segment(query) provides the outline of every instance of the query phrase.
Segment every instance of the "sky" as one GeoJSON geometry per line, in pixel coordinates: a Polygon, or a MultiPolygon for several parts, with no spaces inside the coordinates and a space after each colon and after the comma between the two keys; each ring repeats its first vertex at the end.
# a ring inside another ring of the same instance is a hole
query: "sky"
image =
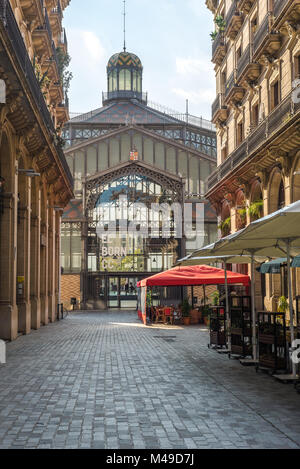
{"type": "MultiPolygon", "coordinates": [[[[144,66],[143,83],[143,91],[148,93],[149,100],[180,112],[185,112],[187,99],[189,99],[189,108],[190,114],[209,119],[211,118],[211,105],[215,97],[215,88],[214,67],[211,61],[211,42],[210,33],[213,29],[212,13],[206,7],[205,0],[127,0],[127,50],[139,56],[144,66]]],[[[73,75],[70,92],[70,112],[75,113],[83,113],[102,106],[102,91],[107,91],[106,70],[107,62],[113,54],[123,49],[123,0],[72,0],[64,15],[64,24],[67,34],[70,55],[72,59],[70,67],[73,75]]]]}

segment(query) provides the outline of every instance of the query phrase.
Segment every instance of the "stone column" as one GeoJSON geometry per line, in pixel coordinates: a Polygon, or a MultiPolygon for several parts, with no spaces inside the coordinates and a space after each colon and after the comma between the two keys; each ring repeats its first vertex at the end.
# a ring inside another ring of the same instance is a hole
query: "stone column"
{"type": "Polygon", "coordinates": [[[55,212],[52,207],[49,211],[49,225],[48,248],[48,314],[49,322],[54,322],[56,315],[56,309],[55,286],[55,272],[56,268],[55,243],[55,212]]]}
{"type": "Polygon", "coordinates": [[[56,259],[55,268],[55,289],[56,305],[60,303],[61,303],[61,263],[60,259],[61,255],[60,235],[61,225],[61,213],[57,211],[56,216],[56,222],[55,243],[55,261],[56,259]]]}
{"type": "Polygon", "coordinates": [[[18,213],[17,236],[17,295],[18,317],[18,332],[24,334],[29,334],[31,330],[31,315],[30,292],[30,266],[31,256],[30,252],[31,242],[30,238],[31,228],[31,179],[23,174],[19,174],[19,190],[18,213]]]}
{"type": "Polygon", "coordinates": [[[32,196],[32,200],[31,233],[31,271],[30,275],[31,303],[31,327],[34,329],[39,329],[41,324],[41,305],[40,292],[41,270],[41,191],[38,186],[32,196]]]}
{"type": "Polygon", "coordinates": [[[6,188],[4,185],[3,202],[3,212],[0,216],[0,275],[1,279],[0,286],[0,339],[9,340],[13,340],[17,338],[18,334],[18,311],[16,303],[16,289],[17,261],[16,255],[17,249],[17,181],[16,168],[14,168],[14,173],[11,177],[12,185],[12,192],[6,192],[6,188]]]}
{"type": "Polygon", "coordinates": [[[48,324],[48,209],[45,205],[42,208],[41,240],[41,279],[40,283],[41,299],[41,322],[44,326],[48,324]]]}

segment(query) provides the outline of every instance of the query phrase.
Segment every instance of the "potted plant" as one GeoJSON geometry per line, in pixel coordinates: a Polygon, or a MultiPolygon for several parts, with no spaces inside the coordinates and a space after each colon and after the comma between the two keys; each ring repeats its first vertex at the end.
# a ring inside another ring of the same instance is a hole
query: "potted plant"
{"type": "Polygon", "coordinates": [[[220,32],[224,32],[226,27],[226,22],[222,15],[218,15],[215,19],[215,24],[216,24],[218,29],[220,32]]]}
{"type": "Polygon", "coordinates": [[[220,301],[220,293],[218,290],[216,291],[212,294],[212,298],[213,304],[214,306],[218,306],[220,301]]]}
{"type": "Polygon", "coordinates": [[[182,308],[182,315],[184,323],[184,325],[189,326],[191,321],[191,313],[192,307],[189,302],[187,298],[183,301],[182,308]]]}
{"type": "Polygon", "coordinates": [[[278,305],[278,313],[286,313],[288,311],[289,307],[289,303],[285,296],[283,296],[279,298],[278,305]]]}
{"type": "Polygon", "coordinates": [[[218,35],[218,32],[216,31],[211,32],[210,34],[212,41],[214,41],[218,35]]]}
{"type": "Polygon", "coordinates": [[[251,203],[248,209],[248,212],[252,220],[255,220],[260,219],[263,213],[263,208],[264,204],[262,198],[251,203]]]}
{"type": "Polygon", "coordinates": [[[207,305],[203,307],[202,313],[204,321],[204,324],[207,326],[209,326],[210,322],[210,307],[207,305]]]}
{"type": "Polygon", "coordinates": [[[231,228],[231,217],[228,217],[228,218],[221,222],[221,223],[218,227],[221,231],[222,232],[222,236],[226,236],[230,234],[231,228]]]}

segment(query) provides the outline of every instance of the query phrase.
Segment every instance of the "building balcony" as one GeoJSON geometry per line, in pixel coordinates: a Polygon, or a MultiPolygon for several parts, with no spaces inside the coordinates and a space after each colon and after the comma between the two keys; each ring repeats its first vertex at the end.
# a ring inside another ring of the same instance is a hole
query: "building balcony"
{"type": "Polygon", "coordinates": [[[217,9],[220,2],[220,0],[206,0],[206,2],[205,2],[208,8],[214,13],[215,13],[217,9]]]}
{"type": "Polygon", "coordinates": [[[32,34],[32,39],[35,51],[39,57],[45,56],[46,57],[52,57],[52,33],[48,15],[46,8],[44,8],[44,18],[43,23],[34,30],[32,34]]]}
{"type": "Polygon", "coordinates": [[[278,30],[287,20],[295,24],[295,25],[299,24],[300,18],[300,0],[274,0],[274,7],[273,11],[274,17],[274,25],[278,30]]]}
{"type": "Polygon", "coordinates": [[[243,23],[243,17],[242,13],[238,10],[237,5],[237,1],[233,0],[231,7],[228,12],[225,19],[226,23],[225,34],[231,39],[235,39],[243,23]]]}
{"type": "Polygon", "coordinates": [[[243,12],[243,13],[248,14],[252,7],[255,1],[256,0],[238,0],[237,5],[238,9],[243,12]]]}
{"type": "Polygon", "coordinates": [[[237,70],[237,82],[241,82],[245,81],[252,82],[256,81],[260,75],[261,71],[261,67],[259,63],[252,61],[252,52],[251,48],[249,44],[240,59],[238,63],[237,70]]]}
{"type": "Polygon", "coordinates": [[[19,4],[22,9],[23,14],[26,21],[30,22],[34,19],[36,21],[38,21],[38,24],[42,25],[44,21],[44,9],[43,0],[19,0],[19,4]]]}
{"type": "Polygon", "coordinates": [[[66,98],[65,101],[60,103],[56,108],[56,114],[57,124],[60,125],[61,125],[68,121],[70,117],[69,114],[69,105],[68,98],[66,98]]]}
{"type": "Polygon", "coordinates": [[[65,29],[64,29],[59,38],[58,45],[58,46],[62,48],[65,54],[68,52],[68,43],[65,29]]]}
{"type": "Polygon", "coordinates": [[[257,59],[263,54],[272,55],[280,49],[281,45],[281,37],[279,33],[272,31],[270,24],[270,18],[267,14],[262,23],[259,27],[254,37],[253,46],[253,58],[257,59]]]}
{"type": "Polygon", "coordinates": [[[222,181],[228,177],[232,171],[238,169],[239,166],[247,162],[252,156],[256,152],[266,144],[268,140],[273,141],[274,137],[290,120],[292,116],[297,116],[300,111],[300,104],[294,104],[291,95],[290,95],[285,99],[255,128],[251,132],[238,148],[236,148],[208,179],[208,190],[210,191],[222,181]]]}
{"type": "Polygon", "coordinates": [[[60,35],[62,31],[62,24],[63,14],[60,1],[58,0],[57,3],[56,7],[51,9],[50,12],[49,18],[53,35],[56,37],[60,35]]]}
{"type": "MultiPolygon", "coordinates": [[[[7,66],[11,67],[12,73],[16,66],[19,71],[19,86],[24,87],[23,100],[23,108],[27,110],[28,125],[34,117],[39,127],[38,134],[42,144],[44,135],[46,142],[52,141],[55,134],[55,129],[52,117],[48,109],[28,53],[12,9],[8,0],[0,0],[0,23],[1,31],[5,34],[6,42],[9,46],[9,61],[7,66]],[[31,99],[27,99],[27,93],[31,99]]],[[[62,149],[53,142],[49,148],[56,161],[70,188],[73,188],[73,179],[62,149]]],[[[20,116],[17,121],[20,122],[20,116]]]]}
{"type": "Polygon", "coordinates": [[[226,81],[225,94],[225,105],[230,104],[231,102],[236,104],[241,102],[243,98],[244,94],[244,90],[243,87],[239,86],[236,80],[236,71],[234,71],[230,76],[227,82],[226,81]]]}
{"type": "Polygon", "coordinates": [[[54,42],[52,40],[52,43],[51,56],[46,60],[45,61],[42,68],[44,73],[46,73],[48,78],[54,83],[60,83],[59,64],[57,54],[54,42]]]}
{"type": "Polygon", "coordinates": [[[222,65],[221,64],[226,55],[226,46],[224,37],[223,33],[219,33],[215,40],[214,41],[212,47],[212,62],[218,65],[222,65]]]}
{"type": "Polygon", "coordinates": [[[219,93],[217,97],[212,106],[212,122],[216,124],[217,123],[221,123],[226,122],[228,115],[228,109],[226,105],[224,103],[224,95],[223,93],[219,93]]]}

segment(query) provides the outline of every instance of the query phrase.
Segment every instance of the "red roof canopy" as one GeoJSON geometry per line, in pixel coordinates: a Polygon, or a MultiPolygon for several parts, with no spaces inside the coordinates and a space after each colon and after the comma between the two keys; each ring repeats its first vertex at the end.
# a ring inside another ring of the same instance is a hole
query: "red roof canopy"
{"type": "MultiPolygon", "coordinates": [[[[160,273],[139,282],[138,287],[155,286],[189,286],[212,285],[225,284],[225,271],[211,266],[203,265],[199,265],[195,266],[184,266],[176,267],[168,271],[160,273]]],[[[235,284],[243,284],[244,286],[248,286],[250,282],[249,276],[231,272],[232,271],[227,271],[228,284],[232,285],[235,284]]]]}

